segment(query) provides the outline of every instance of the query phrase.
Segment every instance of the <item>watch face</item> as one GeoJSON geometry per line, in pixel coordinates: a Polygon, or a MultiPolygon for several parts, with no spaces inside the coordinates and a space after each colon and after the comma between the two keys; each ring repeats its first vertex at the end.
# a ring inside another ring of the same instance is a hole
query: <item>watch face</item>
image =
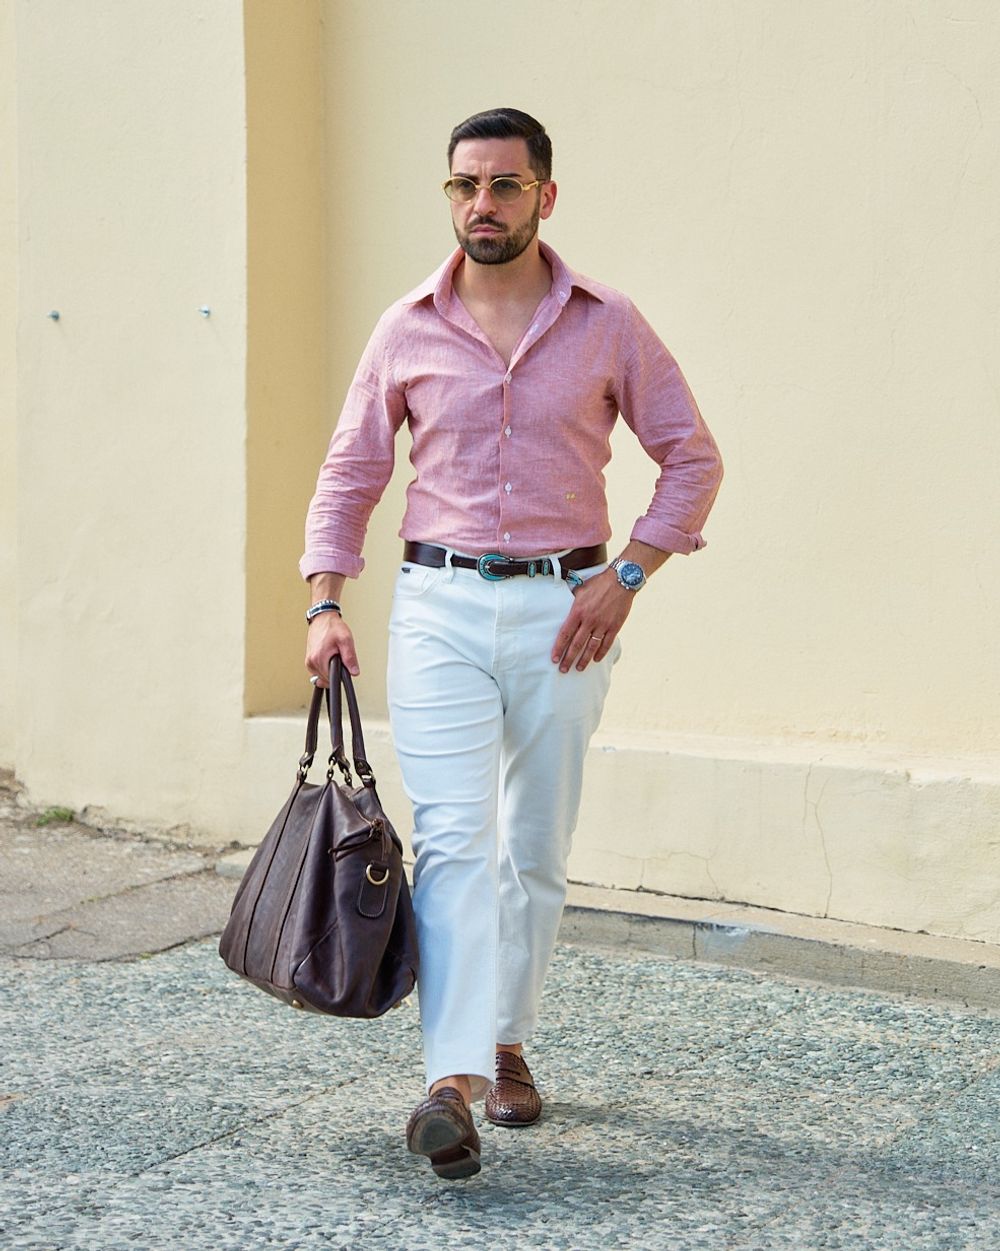
{"type": "Polygon", "coordinates": [[[617,567],[618,579],[626,589],[638,589],[645,583],[645,576],[641,567],[633,562],[624,562],[617,567]]]}

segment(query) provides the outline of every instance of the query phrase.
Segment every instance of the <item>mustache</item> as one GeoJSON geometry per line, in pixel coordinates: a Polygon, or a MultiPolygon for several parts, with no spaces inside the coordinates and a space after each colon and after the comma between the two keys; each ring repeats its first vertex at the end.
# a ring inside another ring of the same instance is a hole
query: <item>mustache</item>
{"type": "Polygon", "coordinates": [[[506,227],[501,223],[488,217],[481,217],[474,220],[469,223],[468,229],[473,229],[478,226],[485,226],[505,231],[506,227]]]}

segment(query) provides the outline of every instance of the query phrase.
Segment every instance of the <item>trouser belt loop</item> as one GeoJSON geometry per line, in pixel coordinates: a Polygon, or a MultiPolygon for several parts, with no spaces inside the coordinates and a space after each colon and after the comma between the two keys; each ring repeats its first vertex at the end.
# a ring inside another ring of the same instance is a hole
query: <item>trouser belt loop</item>
{"type": "Polygon", "coordinates": [[[443,549],[443,563],[447,570],[447,581],[453,581],[455,574],[455,567],[453,560],[456,554],[453,548],[447,547],[443,549]]]}

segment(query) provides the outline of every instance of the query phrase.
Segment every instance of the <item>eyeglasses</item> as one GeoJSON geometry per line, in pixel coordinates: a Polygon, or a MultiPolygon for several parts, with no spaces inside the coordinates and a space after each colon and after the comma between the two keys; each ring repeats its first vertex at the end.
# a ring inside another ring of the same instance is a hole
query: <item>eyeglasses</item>
{"type": "Polygon", "coordinates": [[[468,178],[462,177],[451,177],[442,184],[443,190],[451,201],[465,203],[472,202],[480,190],[486,189],[495,201],[503,203],[515,202],[526,191],[543,184],[546,180],[539,179],[527,184],[523,184],[517,180],[509,177],[495,178],[487,184],[479,184],[468,178]]]}

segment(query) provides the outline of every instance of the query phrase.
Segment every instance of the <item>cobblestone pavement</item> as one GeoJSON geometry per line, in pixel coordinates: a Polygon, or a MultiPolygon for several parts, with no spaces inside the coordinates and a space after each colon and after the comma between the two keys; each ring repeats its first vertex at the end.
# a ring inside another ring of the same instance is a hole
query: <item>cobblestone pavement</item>
{"type": "Polygon", "coordinates": [[[986,1251],[1000,1244],[1000,1021],[987,1015],[802,984],[704,964],[561,946],[554,960],[541,1028],[528,1051],[547,1105],[537,1127],[513,1132],[482,1124],[484,1171],[465,1182],[442,1182],[404,1148],[403,1125],[422,1085],[417,1012],[409,1005],[376,1022],[339,1021],[293,1012],[243,983],[222,966],[212,940],[202,940],[142,959],[101,962],[0,956],[0,1243],[5,1249],[221,1251],[228,1248],[560,1249],[609,1248],[704,1249],[823,1248],[986,1251]]]}

